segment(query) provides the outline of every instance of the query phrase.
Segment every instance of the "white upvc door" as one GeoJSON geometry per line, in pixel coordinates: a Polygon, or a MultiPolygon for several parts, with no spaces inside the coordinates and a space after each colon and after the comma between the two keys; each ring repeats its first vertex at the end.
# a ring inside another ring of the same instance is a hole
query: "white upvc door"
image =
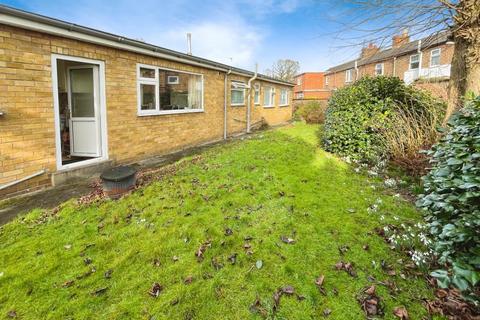
{"type": "Polygon", "coordinates": [[[99,73],[98,66],[94,65],[83,65],[68,68],[67,78],[68,84],[68,94],[70,134],[70,151],[72,156],[91,157],[101,157],[101,151],[100,113],[99,80],[99,73]]]}

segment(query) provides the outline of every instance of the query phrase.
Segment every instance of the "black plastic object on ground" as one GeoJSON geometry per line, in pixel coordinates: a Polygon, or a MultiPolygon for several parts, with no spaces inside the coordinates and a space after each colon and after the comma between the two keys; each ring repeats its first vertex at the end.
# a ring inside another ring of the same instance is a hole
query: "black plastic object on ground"
{"type": "Polygon", "coordinates": [[[104,192],[112,199],[117,199],[127,192],[135,187],[137,170],[130,166],[121,166],[108,169],[103,172],[100,177],[102,179],[103,187],[104,192]]]}

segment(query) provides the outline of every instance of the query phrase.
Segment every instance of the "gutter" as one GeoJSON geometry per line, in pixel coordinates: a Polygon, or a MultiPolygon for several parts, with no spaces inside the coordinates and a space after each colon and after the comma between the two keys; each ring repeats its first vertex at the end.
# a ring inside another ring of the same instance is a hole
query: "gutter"
{"type": "MultiPolygon", "coordinates": [[[[9,7],[4,5],[0,5],[0,24],[3,24],[30,30],[46,33],[68,38],[129,51],[157,57],[186,64],[197,66],[224,72],[229,72],[243,76],[251,76],[255,74],[249,71],[233,67],[206,59],[185,54],[175,51],[117,35],[90,28],[48,17],[9,7]]],[[[276,80],[261,74],[260,78],[265,81],[294,87],[293,83],[276,80]]]]}
{"type": "Polygon", "coordinates": [[[251,131],[251,97],[252,87],[252,83],[257,77],[258,68],[258,64],[256,64],[255,67],[255,73],[253,77],[248,80],[248,92],[247,99],[248,97],[247,106],[247,133],[250,133],[251,131]]]}
{"type": "Polygon", "coordinates": [[[224,128],[223,139],[226,140],[227,138],[227,93],[228,87],[227,89],[228,83],[228,75],[232,74],[231,73],[231,70],[227,70],[229,71],[224,75],[224,128]]]}

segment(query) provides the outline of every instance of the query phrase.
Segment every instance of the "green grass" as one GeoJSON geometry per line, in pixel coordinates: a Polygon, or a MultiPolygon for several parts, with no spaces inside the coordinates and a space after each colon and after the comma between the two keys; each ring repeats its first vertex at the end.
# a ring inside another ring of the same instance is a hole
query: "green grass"
{"type": "Polygon", "coordinates": [[[406,307],[412,319],[420,319],[427,314],[420,300],[432,296],[423,278],[389,276],[372,262],[388,261],[400,274],[402,262],[409,258],[392,250],[372,230],[388,223],[398,223],[420,219],[419,213],[407,202],[383,193],[379,182],[354,172],[347,165],[318,147],[315,132],[319,127],[299,124],[290,127],[256,134],[248,138],[213,148],[203,153],[199,161],[184,159],[178,170],[118,201],[104,201],[96,204],[80,206],[74,200],[64,204],[56,214],[36,210],[0,228],[0,319],[12,310],[22,319],[262,319],[259,314],[252,313],[250,306],[258,296],[269,318],[286,319],[321,318],[326,307],[333,311],[328,319],[365,319],[364,314],[355,298],[362,288],[371,284],[368,277],[373,275],[378,281],[393,280],[400,289],[399,294],[390,294],[386,287],[377,284],[377,292],[385,304],[385,319],[394,319],[392,308],[402,305],[406,307]],[[277,288],[292,285],[305,300],[283,295],[277,312],[273,312],[273,295],[277,288]],[[334,270],[334,264],[340,260],[353,262],[359,277],[353,278],[343,271],[334,270]],[[203,262],[196,261],[195,252],[209,238],[212,246],[205,251],[203,262]],[[325,275],[326,296],[321,295],[314,282],[321,274],[325,275]],[[149,296],[148,291],[156,281],[165,288],[157,298],[149,296]],[[378,213],[369,213],[366,209],[378,199],[383,200],[378,213]],[[286,244],[279,239],[283,235],[295,238],[296,244],[286,244]],[[347,244],[351,249],[341,256],[337,247],[347,244]],[[211,263],[212,257],[223,264],[223,268],[216,270],[211,263]],[[254,254],[248,255],[242,246],[248,242],[254,254]],[[237,263],[232,265],[227,258],[236,252],[237,263]],[[254,265],[257,260],[263,260],[263,268],[257,269],[254,265]],[[101,288],[108,288],[102,295],[91,294],[101,288]],[[194,276],[191,285],[183,282],[188,276],[194,276]],[[110,268],[113,272],[108,280],[103,274],[110,268]],[[225,236],[225,228],[233,229],[233,235],[225,236]],[[153,259],[160,259],[161,266],[153,266],[153,259]],[[361,248],[366,243],[371,248],[367,252],[361,248]],[[63,283],[72,280],[73,284],[64,288],[63,283]],[[93,261],[89,266],[84,263],[86,257],[93,261]],[[254,237],[251,241],[244,241],[246,236],[254,237]],[[339,291],[337,296],[332,293],[334,287],[339,291]],[[394,222],[393,215],[401,218],[394,222]]]}

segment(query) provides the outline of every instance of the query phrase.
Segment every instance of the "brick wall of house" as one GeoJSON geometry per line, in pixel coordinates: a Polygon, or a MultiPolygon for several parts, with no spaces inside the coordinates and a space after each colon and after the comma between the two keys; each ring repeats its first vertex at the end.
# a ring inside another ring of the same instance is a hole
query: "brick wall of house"
{"type": "Polygon", "coordinates": [[[307,72],[297,76],[295,79],[296,84],[294,88],[295,99],[326,100],[330,97],[331,93],[326,87],[324,73],[322,72],[307,72]],[[304,98],[298,98],[298,93],[302,94],[304,98]]]}
{"type": "MultiPolygon", "coordinates": [[[[51,53],[105,61],[107,125],[109,158],[118,163],[125,163],[156,155],[163,154],[203,142],[217,140],[223,138],[224,98],[224,73],[134,53],[12,27],[0,25],[0,110],[5,111],[6,115],[0,118],[0,185],[14,181],[44,169],[51,173],[56,171],[55,133],[51,65],[51,53]],[[184,114],[149,116],[137,117],[137,63],[199,73],[204,74],[204,112],[184,114]]],[[[277,107],[262,113],[272,125],[288,121],[291,117],[291,106],[281,108],[277,107]]],[[[245,125],[234,124],[234,118],[246,118],[245,108],[228,106],[228,133],[244,130],[245,125]]],[[[28,188],[36,188],[50,183],[48,174],[0,192],[0,196],[28,188]]],[[[278,91],[281,85],[274,85],[278,91]]]]}
{"type": "MultiPolygon", "coordinates": [[[[454,45],[450,44],[442,44],[442,45],[422,50],[422,68],[430,67],[430,61],[431,51],[438,48],[441,48],[440,62],[442,65],[451,63],[453,57],[454,45]]],[[[394,66],[393,57],[386,60],[358,66],[358,78],[365,76],[375,76],[375,65],[378,63],[384,63],[384,75],[389,76],[393,76],[394,66]]],[[[404,73],[409,70],[410,60],[411,55],[416,54],[413,52],[397,57],[395,63],[395,76],[396,76],[403,80],[404,78],[404,73]]],[[[345,81],[345,70],[336,72],[326,73],[325,77],[328,77],[328,89],[341,88],[348,84],[345,81]]],[[[434,95],[442,98],[446,95],[445,83],[434,80],[427,85],[423,84],[419,86],[429,91],[434,95]]]]}

